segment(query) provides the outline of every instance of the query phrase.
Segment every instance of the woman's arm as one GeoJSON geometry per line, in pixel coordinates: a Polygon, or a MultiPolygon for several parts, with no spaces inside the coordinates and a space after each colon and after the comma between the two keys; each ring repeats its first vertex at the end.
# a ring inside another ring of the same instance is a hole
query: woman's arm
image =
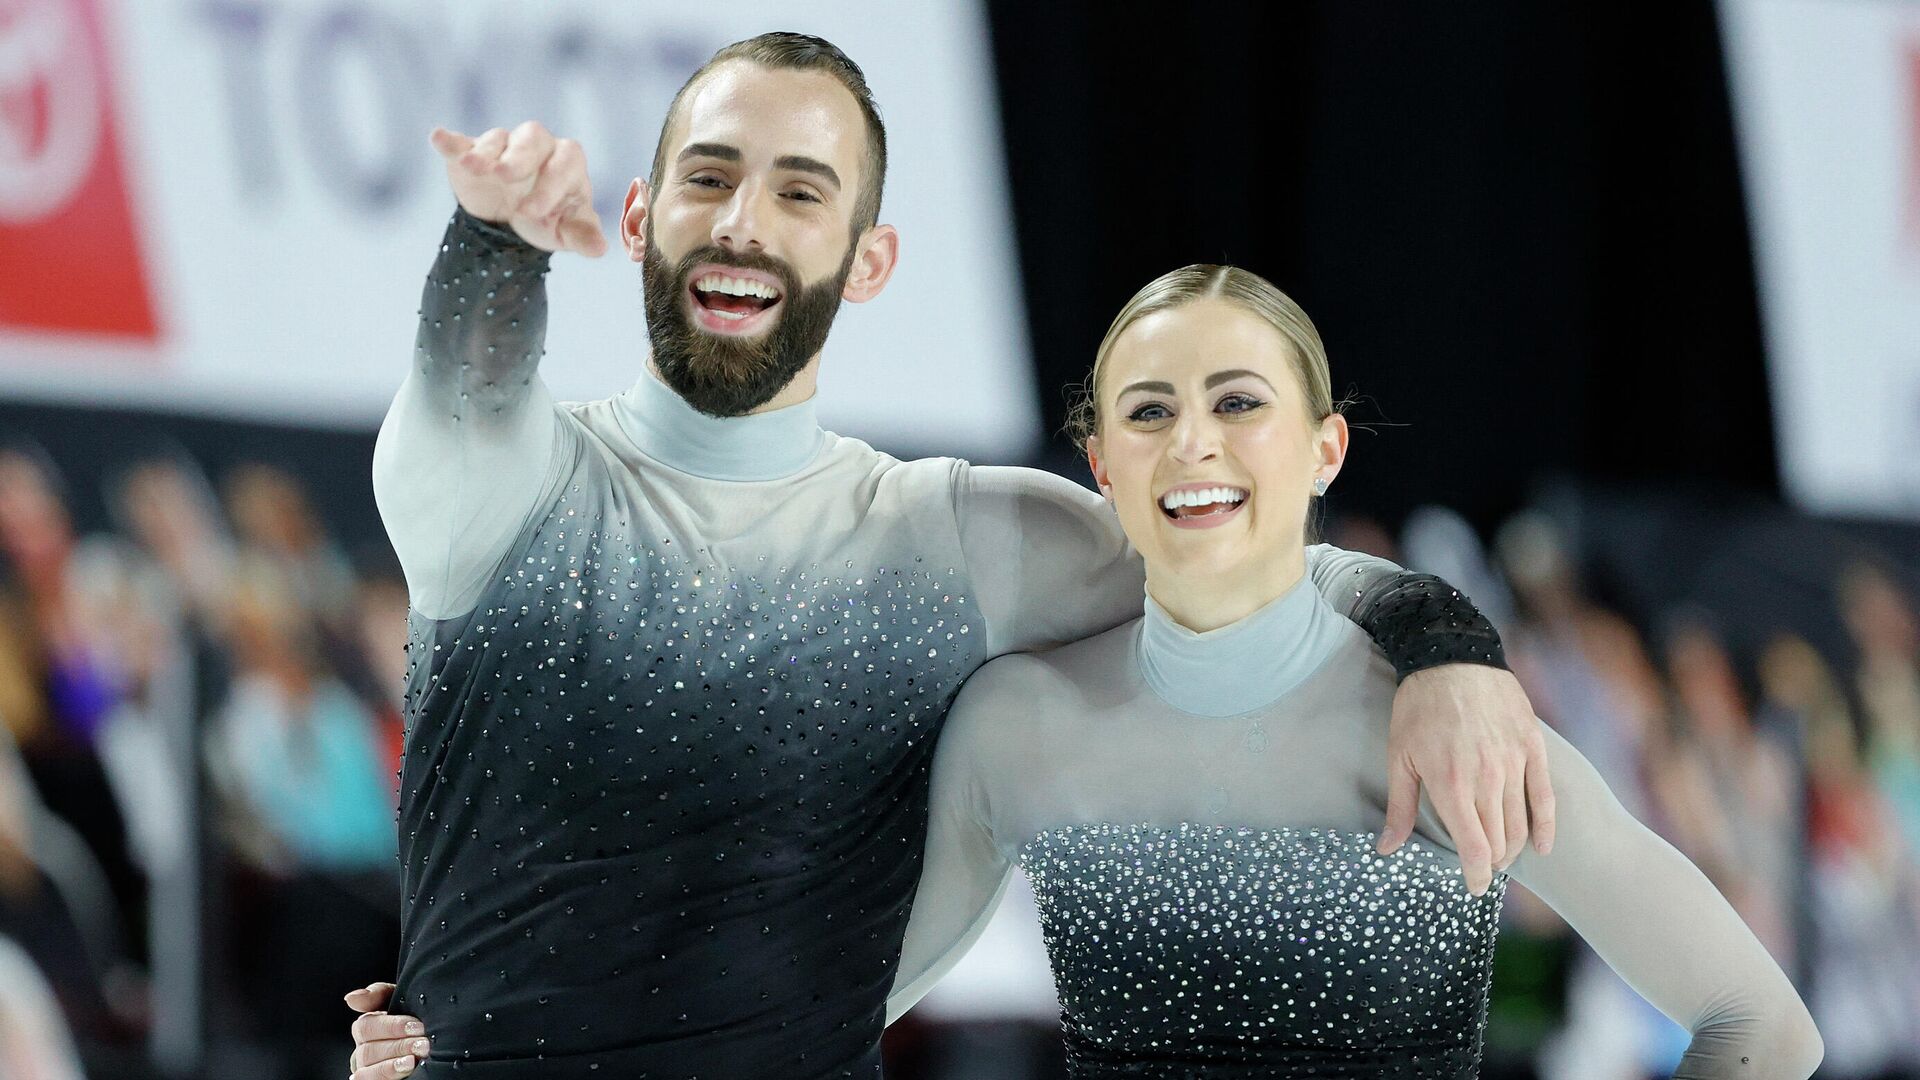
{"type": "Polygon", "coordinates": [[[933,767],[928,834],[921,876],[904,941],[900,964],[887,1005],[888,1024],[900,1017],[961,959],[989,923],[1011,876],[1011,863],[995,844],[987,812],[987,794],[980,768],[981,730],[996,697],[1005,706],[1007,694],[993,692],[994,673],[990,668],[977,673],[957,697],[940,738],[933,767]]]}
{"type": "Polygon", "coordinates": [[[1621,977],[1658,1009],[1692,1033],[1693,1039],[1674,1077],[1678,1080],[1802,1080],[1813,1072],[1824,1054],[1821,1039],[1807,1010],[1788,978],[1717,890],[1691,862],[1626,811],[1586,759],[1549,729],[1545,733],[1560,805],[1558,839],[1552,856],[1523,855],[1512,867],[1512,875],[1554,908],[1621,977]]]}

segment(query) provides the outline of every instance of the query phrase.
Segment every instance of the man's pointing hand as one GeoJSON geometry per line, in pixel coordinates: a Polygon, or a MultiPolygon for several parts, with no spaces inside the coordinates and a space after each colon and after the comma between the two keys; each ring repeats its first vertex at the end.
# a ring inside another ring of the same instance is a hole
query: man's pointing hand
{"type": "Polygon", "coordinates": [[[487,222],[508,227],[528,243],[548,251],[574,251],[593,258],[604,254],[608,245],[593,207],[585,154],[575,140],[554,137],[543,125],[528,120],[510,131],[496,127],[475,138],[440,127],[431,132],[430,142],[443,158],[454,194],[468,214],[487,222]]]}

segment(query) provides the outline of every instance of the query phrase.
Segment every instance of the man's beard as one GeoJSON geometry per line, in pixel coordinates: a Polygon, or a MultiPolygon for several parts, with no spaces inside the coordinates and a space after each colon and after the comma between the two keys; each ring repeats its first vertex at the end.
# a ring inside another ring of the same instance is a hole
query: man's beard
{"type": "Polygon", "coordinates": [[[742,416],[765,404],[781,391],[823,346],[839,306],[855,253],[852,246],[837,273],[804,288],[790,265],[766,255],[730,253],[716,247],[697,248],[671,264],[654,241],[649,220],[642,269],[645,312],[654,363],[662,380],[696,410],[715,417],[742,416]],[[751,338],[741,338],[706,332],[693,325],[684,305],[696,303],[688,288],[690,270],[704,262],[768,272],[780,279],[783,311],[772,329],[751,338]]]}

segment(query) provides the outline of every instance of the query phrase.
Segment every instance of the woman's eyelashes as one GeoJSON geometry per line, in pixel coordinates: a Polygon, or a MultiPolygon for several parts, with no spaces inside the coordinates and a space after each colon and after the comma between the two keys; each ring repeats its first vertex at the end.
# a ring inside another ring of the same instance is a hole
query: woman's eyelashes
{"type": "MultiPolygon", "coordinates": [[[[1225,394],[1215,403],[1213,412],[1229,415],[1243,415],[1264,407],[1268,403],[1252,395],[1240,392],[1225,394]]],[[[1138,424],[1151,424],[1172,418],[1174,414],[1171,407],[1162,402],[1146,402],[1135,406],[1127,415],[1129,421],[1138,424]]]]}

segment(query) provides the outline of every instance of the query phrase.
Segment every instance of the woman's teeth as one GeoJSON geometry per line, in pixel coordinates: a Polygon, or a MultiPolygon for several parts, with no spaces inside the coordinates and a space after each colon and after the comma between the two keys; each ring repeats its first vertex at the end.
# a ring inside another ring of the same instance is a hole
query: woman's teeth
{"type": "Polygon", "coordinates": [[[1163,509],[1172,512],[1183,508],[1219,504],[1237,504],[1248,498],[1248,492],[1242,489],[1224,486],[1200,489],[1183,489],[1169,492],[1160,498],[1163,509]]]}

